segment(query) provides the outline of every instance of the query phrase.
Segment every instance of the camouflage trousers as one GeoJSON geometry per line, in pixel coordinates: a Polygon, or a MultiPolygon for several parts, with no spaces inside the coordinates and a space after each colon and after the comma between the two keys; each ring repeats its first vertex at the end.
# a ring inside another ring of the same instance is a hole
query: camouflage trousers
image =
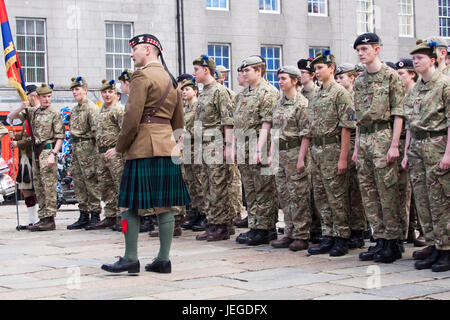
{"type": "Polygon", "coordinates": [[[259,165],[246,164],[240,165],[239,163],[238,167],[241,175],[242,182],[244,186],[245,196],[247,204],[248,220],[248,224],[251,229],[256,229],[269,230],[274,229],[278,220],[278,202],[276,190],[275,179],[273,175],[268,173],[262,172],[266,167],[259,165]]]}
{"type": "Polygon", "coordinates": [[[120,217],[120,211],[117,205],[118,194],[124,165],[125,161],[121,155],[117,155],[110,159],[105,158],[104,154],[100,154],[99,156],[97,173],[101,196],[102,200],[105,204],[104,209],[105,217],[111,218],[112,217],[120,217]]]}
{"type": "Polygon", "coordinates": [[[450,250],[450,223],[450,170],[444,170],[440,169],[440,162],[445,152],[447,136],[443,136],[422,140],[412,140],[408,151],[409,169],[416,207],[420,223],[423,229],[426,241],[434,241],[438,250],[450,250]]]}
{"type": "Polygon", "coordinates": [[[297,163],[299,151],[299,147],[284,151],[279,151],[279,166],[275,178],[278,198],[284,214],[284,220],[285,224],[284,235],[292,239],[296,238],[308,241],[310,237],[311,217],[310,184],[310,169],[308,160],[305,161],[306,168],[299,175],[297,172],[297,163]]]}
{"type": "Polygon", "coordinates": [[[205,179],[202,184],[203,194],[206,200],[206,205],[207,209],[206,214],[209,223],[214,224],[230,224],[234,216],[230,206],[230,201],[228,189],[228,184],[231,174],[230,165],[224,164],[205,164],[202,169],[205,175],[205,179]]]}
{"type": "Polygon", "coordinates": [[[242,198],[242,186],[241,175],[236,165],[230,165],[231,172],[228,191],[229,191],[230,203],[231,208],[234,216],[240,216],[241,212],[243,212],[244,208],[242,198]]]}
{"type": "Polygon", "coordinates": [[[33,180],[35,191],[39,205],[38,216],[40,220],[50,217],[55,217],[57,212],[57,184],[58,180],[57,163],[48,168],[46,165],[47,160],[53,150],[43,150],[39,157],[39,167],[35,161],[33,161],[33,180]]]}
{"type": "MultiPolygon", "coordinates": [[[[352,160],[350,156],[349,158],[348,164],[349,186],[350,208],[349,221],[350,229],[353,230],[359,230],[359,231],[367,229],[367,220],[362,202],[362,198],[358,180],[356,165],[352,160]]],[[[350,150],[349,155],[353,155],[354,149],[354,142],[352,142],[350,150]]]]}
{"type": "Polygon", "coordinates": [[[84,141],[73,144],[72,162],[70,171],[73,178],[75,189],[75,193],[79,206],[79,210],[85,212],[101,212],[101,207],[100,203],[101,195],[97,177],[97,170],[99,154],[94,144],[90,141],[84,141]]]}
{"type": "Polygon", "coordinates": [[[399,178],[398,182],[399,200],[399,205],[401,226],[401,230],[402,238],[404,241],[407,237],[409,225],[411,208],[412,188],[411,183],[408,171],[403,169],[401,165],[401,162],[403,158],[404,152],[405,140],[401,139],[399,146],[400,156],[398,162],[398,166],[399,178]]]}
{"type": "Polygon", "coordinates": [[[387,163],[386,156],[391,144],[392,134],[391,130],[387,129],[370,134],[361,134],[359,138],[358,161],[358,176],[364,209],[370,224],[373,229],[373,235],[374,239],[378,239],[382,238],[388,240],[399,239],[403,239],[402,232],[401,219],[399,210],[398,173],[398,169],[397,162],[387,163]]]}
{"type": "Polygon", "coordinates": [[[203,166],[198,164],[187,164],[182,166],[185,168],[185,178],[186,186],[192,201],[190,205],[190,208],[199,210],[201,213],[206,212],[206,210],[203,191],[202,184],[206,177],[204,175],[202,170],[203,166]]]}
{"type": "MultiPolygon", "coordinates": [[[[311,224],[310,233],[314,233],[319,234],[322,232],[321,225],[320,214],[316,206],[314,198],[314,189],[312,176],[310,173],[309,177],[310,185],[310,203],[312,218],[311,224]]],[[[311,152],[310,149],[307,155],[308,162],[311,164],[311,152]]],[[[311,173],[311,169],[310,167],[310,171],[311,173]]]]}
{"type": "Polygon", "coordinates": [[[312,164],[311,171],[313,182],[315,204],[319,212],[321,219],[322,235],[347,239],[350,237],[349,214],[349,198],[348,194],[349,188],[349,182],[348,171],[341,175],[337,174],[337,166],[340,155],[340,144],[335,143],[323,146],[312,146],[311,151],[312,164]]]}

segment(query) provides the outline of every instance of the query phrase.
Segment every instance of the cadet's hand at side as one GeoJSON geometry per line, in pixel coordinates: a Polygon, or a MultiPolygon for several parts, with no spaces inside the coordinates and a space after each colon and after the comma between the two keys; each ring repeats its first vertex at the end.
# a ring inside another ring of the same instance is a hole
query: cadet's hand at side
{"type": "Polygon", "coordinates": [[[110,149],[104,154],[105,158],[109,160],[110,159],[117,155],[118,153],[115,148],[112,148],[110,149]]]}
{"type": "Polygon", "coordinates": [[[390,163],[394,162],[400,157],[399,150],[398,148],[390,147],[390,148],[387,154],[386,159],[388,163],[390,163]]]}
{"type": "Polygon", "coordinates": [[[450,155],[444,154],[444,156],[441,161],[440,164],[440,168],[443,170],[449,170],[450,168],[450,155]]]}

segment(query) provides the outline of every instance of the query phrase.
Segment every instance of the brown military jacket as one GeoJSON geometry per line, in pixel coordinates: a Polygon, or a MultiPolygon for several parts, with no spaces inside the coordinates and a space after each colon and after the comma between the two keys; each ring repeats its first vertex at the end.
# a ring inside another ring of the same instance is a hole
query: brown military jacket
{"type": "Polygon", "coordinates": [[[138,70],[133,73],[130,85],[130,92],[126,107],[126,111],[124,115],[122,128],[116,146],[116,150],[121,153],[125,153],[126,160],[157,157],[167,157],[172,155],[172,151],[177,145],[173,135],[173,131],[184,127],[184,115],[183,104],[180,91],[172,87],[166,99],[155,116],[171,120],[171,125],[153,123],[147,124],[140,124],[142,116],[149,113],[154,106],[156,106],[163,96],[171,79],[160,63],[155,61],[138,70]]]}

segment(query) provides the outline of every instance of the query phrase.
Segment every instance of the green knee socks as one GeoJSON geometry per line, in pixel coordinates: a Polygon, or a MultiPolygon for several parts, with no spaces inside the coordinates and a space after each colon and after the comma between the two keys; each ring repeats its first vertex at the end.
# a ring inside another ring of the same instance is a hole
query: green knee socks
{"type": "Polygon", "coordinates": [[[161,261],[169,261],[169,255],[173,236],[175,220],[174,215],[172,211],[167,211],[169,212],[164,212],[158,215],[158,224],[159,232],[160,248],[157,259],[161,261]]]}
{"type": "Polygon", "coordinates": [[[138,240],[140,223],[138,214],[138,210],[128,210],[123,212],[122,213],[122,232],[124,233],[126,246],[125,251],[124,259],[131,261],[138,261],[137,250],[137,244],[138,240]],[[125,219],[127,221],[124,223],[125,219]],[[126,230],[123,229],[126,228],[126,230]]]}

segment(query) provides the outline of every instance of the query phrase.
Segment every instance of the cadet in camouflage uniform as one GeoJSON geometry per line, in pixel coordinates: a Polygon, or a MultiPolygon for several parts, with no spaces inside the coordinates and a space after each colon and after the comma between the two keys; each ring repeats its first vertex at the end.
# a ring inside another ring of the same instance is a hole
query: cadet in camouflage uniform
{"type": "Polygon", "coordinates": [[[21,107],[9,115],[11,120],[18,118],[22,121],[28,120],[28,122],[31,127],[35,141],[33,159],[33,182],[39,205],[38,215],[40,220],[36,223],[27,229],[31,231],[44,231],[55,230],[55,218],[57,210],[57,198],[56,187],[58,178],[57,175],[57,154],[61,149],[65,134],[61,115],[58,109],[51,106],[52,92],[52,86],[42,84],[36,91],[39,97],[40,107],[27,108],[28,103],[23,103],[21,107]]]}
{"type": "Polygon", "coordinates": [[[446,60],[448,47],[446,39],[442,37],[437,37],[433,36],[435,37],[428,37],[425,41],[425,42],[432,43],[436,43],[437,45],[436,51],[438,67],[437,69],[445,75],[450,77],[450,67],[446,65],[446,60]]]}
{"type": "Polygon", "coordinates": [[[277,72],[280,88],[284,94],[274,109],[273,114],[273,129],[278,131],[278,149],[273,140],[271,147],[271,160],[274,153],[278,153],[279,162],[275,178],[278,196],[284,215],[285,229],[283,239],[272,241],[271,245],[276,248],[288,248],[293,251],[307,250],[309,243],[311,218],[310,195],[310,169],[307,155],[309,147],[309,139],[303,136],[308,133],[308,118],[307,113],[308,101],[299,91],[301,74],[298,68],[291,66],[280,68],[277,72]]]}
{"type": "Polygon", "coordinates": [[[450,232],[449,228],[450,214],[450,141],[449,136],[450,128],[450,79],[435,68],[437,45],[432,42],[423,42],[419,40],[417,45],[412,51],[415,69],[421,77],[415,86],[407,95],[404,103],[406,115],[406,129],[410,132],[411,142],[408,152],[408,158],[412,183],[420,221],[426,232],[425,236],[429,239],[434,238],[435,245],[430,250],[432,254],[415,264],[416,269],[431,269],[435,272],[442,272],[450,270],[450,232]],[[428,206],[430,210],[421,210],[422,206],[428,206]]]}
{"type": "Polygon", "coordinates": [[[273,109],[280,97],[278,90],[263,78],[266,70],[265,60],[259,56],[251,56],[243,61],[242,68],[244,77],[249,86],[241,94],[235,109],[234,125],[235,143],[237,147],[232,148],[237,151],[237,161],[244,186],[250,231],[241,234],[236,238],[237,243],[252,245],[266,244],[278,237],[275,227],[278,220],[278,203],[274,175],[268,169],[267,160],[263,158],[267,153],[270,140],[269,134],[272,124],[273,109]]]}
{"type": "Polygon", "coordinates": [[[99,112],[97,105],[87,98],[88,89],[86,80],[82,77],[72,78],[71,89],[75,99],[79,103],[71,109],[70,128],[70,133],[73,141],[72,162],[70,171],[74,181],[76,198],[79,204],[80,216],[78,220],[73,224],[66,227],[70,230],[80,229],[89,225],[96,225],[100,220],[100,215],[101,209],[100,200],[101,196],[99,188],[96,170],[98,166],[98,151],[95,142],[95,134],[97,123],[97,119],[99,112]],[[92,216],[89,221],[89,214],[92,216]]]}
{"type": "MultiPolygon", "coordinates": [[[[306,59],[300,59],[297,63],[298,68],[300,69],[301,75],[301,82],[302,86],[301,91],[302,94],[309,102],[312,97],[319,89],[315,82],[315,75],[314,70],[311,66],[312,58],[306,59]]],[[[313,188],[311,175],[309,175],[310,179],[310,192],[312,220],[311,224],[310,237],[310,241],[314,244],[320,243],[322,234],[320,218],[320,215],[315,205],[314,200],[313,188]]],[[[310,155],[310,151],[307,155],[309,159],[309,163],[311,163],[310,155]]]]}
{"type": "Polygon", "coordinates": [[[204,195],[207,199],[208,206],[207,217],[209,224],[207,231],[197,236],[197,240],[217,241],[230,239],[229,226],[233,218],[233,213],[229,206],[230,200],[227,183],[230,181],[230,165],[224,162],[225,158],[230,156],[231,152],[232,129],[233,125],[233,104],[227,91],[224,86],[220,85],[214,78],[216,65],[213,59],[205,55],[203,55],[193,61],[194,69],[194,75],[196,82],[204,85],[203,89],[198,98],[198,104],[195,116],[195,121],[201,121],[203,132],[203,143],[202,145],[204,165],[204,171],[207,178],[202,185],[204,195]]]}
{"type": "Polygon", "coordinates": [[[354,88],[358,125],[355,149],[353,159],[358,167],[358,176],[365,212],[373,231],[373,236],[376,241],[376,245],[369,248],[368,252],[361,253],[359,257],[362,261],[373,260],[377,262],[391,263],[401,257],[399,242],[402,237],[402,228],[398,201],[399,197],[398,188],[398,168],[397,161],[400,155],[399,150],[399,142],[404,118],[403,102],[405,94],[404,86],[396,71],[381,62],[379,57],[380,45],[379,37],[373,33],[367,33],[358,37],[354,44],[354,48],[357,52],[361,62],[366,65],[366,71],[356,79],[354,88]]]}
{"type": "Polygon", "coordinates": [[[351,95],[340,85],[335,82],[334,75],[336,67],[334,57],[328,49],[323,52],[319,52],[311,64],[314,69],[318,80],[322,82],[322,86],[311,99],[308,107],[310,122],[308,137],[312,138],[311,156],[312,162],[312,168],[311,172],[313,183],[315,204],[320,212],[323,238],[319,246],[311,248],[307,251],[312,255],[328,253],[332,256],[341,256],[348,253],[348,240],[350,236],[349,217],[349,199],[348,195],[349,179],[347,170],[350,144],[350,131],[355,128],[354,116],[355,112],[351,95]]]}
{"type": "MultiPolygon", "coordinates": [[[[367,228],[367,221],[362,203],[362,201],[357,174],[356,164],[352,160],[350,156],[348,160],[349,184],[350,210],[349,220],[351,232],[349,243],[349,249],[361,248],[365,245],[363,233],[367,228]]],[[[343,86],[351,95],[353,100],[354,96],[353,85],[354,81],[357,76],[354,65],[349,63],[345,63],[337,67],[335,74],[336,82],[343,86]]],[[[350,155],[353,155],[355,142],[356,131],[352,129],[350,141],[350,155]]]]}
{"type": "Polygon", "coordinates": [[[105,153],[109,150],[115,148],[122,125],[124,111],[124,107],[117,99],[116,82],[113,80],[103,80],[100,90],[104,103],[97,117],[96,134],[96,139],[99,157],[98,162],[97,174],[102,200],[105,204],[104,209],[105,219],[95,224],[91,224],[85,227],[86,230],[94,230],[103,229],[114,226],[118,217],[120,216],[120,211],[117,205],[117,201],[123,167],[125,162],[121,154],[118,154],[111,158],[106,158],[105,153]]]}

